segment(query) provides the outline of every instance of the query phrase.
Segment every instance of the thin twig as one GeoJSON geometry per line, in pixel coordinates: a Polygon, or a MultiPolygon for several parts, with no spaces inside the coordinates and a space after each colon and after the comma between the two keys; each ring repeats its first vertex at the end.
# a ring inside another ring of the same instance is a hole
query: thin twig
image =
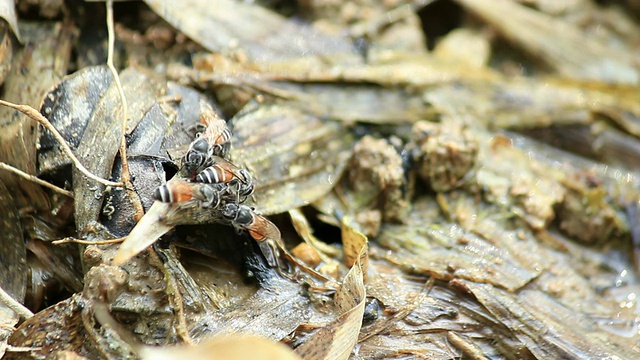
{"type": "Polygon", "coordinates": [[[24,172],[12,166],[2,162],[0,162],[0,169],[6,170],[11,172],[30,181],[34,182],[40,185],[48,188],[54,191],[69,197],[73,199],[73,193],[69,191],[54,185],[41,179],[37,178],[37,177],[24,172]]]}
{"type": "Polygon", "coordinates": [[[107,27],[108,39],[107,66],[111,72],[116,83],[116,86],[120,95],[120,101],[122,104],[122,137],[120,141],[120,162],[122,165],[122,170],[120,173],[120,178],[125,186],[125,190],[133,208],[133,220],[137,223],[144,214],[144,209],[137,193],[133,189],[133,185],[131,182],[131,174],[129,171],[129,162],[127,159],[127,140],[125,136],[127,133],[127,122],[129,118],[127,99],[124,93],[118,72],[113,64],[113,55],[116,38],[113,28],[113,0],[107,0],[107,27]]]}
{"type": "Polygon", "coordinates": [[[0,301],[10,309],[16,313],[20,318],[25,319],[31,318],[34,314],[30,310],[20,303],[11,297],[4,289],[0,287],[0,301]]]}
{"type": "Polygon", "coordinates": [[[52,245],[56,245],[68,243],[75,243],[83,245],[104,245],[123,242],[127,238],[125,237],[113,239],[95,241],[83,240],[70,237],[66,237],[66,238],[59,240],[52,241],[52,245]]]}
{"type": "Polygon", "coordinates": [[[41,347],[27,347],[13,346],[9,344],[8,344],[6,348],[6,351],[9,352],[26,352],[39,351],[43,348],[41,347]]]}
{"type": "Polygon", "coordinates": [[[123,183],[119,182],[113,182],[99,177],[93,174],[87,169],[82,164],[77,158],[69,146],[61,135],[53,125],[41,114],[35,109],[28,105],[19,105],[4,100],[0,100],[0,105],[6,106],[14,109],[22,113],[28,117],[36,121],[42,125],[53,134],[57,141],[60,143],[63,150],[78,169],[82,173],[89,178],[106,186],[123,187],[123,183]]]}
{"type": "Polygon", "coordinates": [[[107,65],[111,72],[114,78],[122,104],[122,112],[123,116],[122,123],[122,136],[119,150],[120,154],[122,170],[121,171],[121,179],[125,186],[125,190],[132,204],[134,211],[133,220],[137,222],[144,215],[144,210],[138,194],[134,190],[129,169],[126,148],[126,136],[128,117],[128,105],[126,97],[124,93],[118,73],[113,63],[115,41],[113,11],[113,0],[106,1],[106,9],[108,37],[108,50],[107,65]]]}
{"type": "Polygon", "coordinates": [[[73,198],[73,194],[71,191],[63,189],[43,180],[38,178],[10,165],[0,162],[0,169],[9,171],[19,176],[35,183],[42,186],[47,187],[52,190],[63,195],[73,198]]]}

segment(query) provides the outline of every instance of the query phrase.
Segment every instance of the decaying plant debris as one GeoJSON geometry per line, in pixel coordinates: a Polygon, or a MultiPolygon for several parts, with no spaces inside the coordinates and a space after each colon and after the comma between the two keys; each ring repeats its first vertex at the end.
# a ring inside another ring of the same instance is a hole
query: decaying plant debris
{"type": "Polygon", "coordinates": [[[117,82],[106,63],[107,35],[103,2],[22,1],[1,11],[0,99],[37,108],[45,120],[23,115],[25,108],[0,106],[0,207],[2,239],[0,287],[12,298],[0,304],[0,354],[9,359],[225,358],[259,358],[298,359],[459,359],[632,359],[640,357],[638,319],[640,152],[640,20],[637,2],[482,0],[312,2],[180,1],[116,2],[115,11],[117,82]],[[256,185],[248,204],[279,227],[279,266],[270,267],[250,233],[235,230],[220,212],[197,204],[154,202],[154,191],[172,178],[185,180],[182,157],[201,130],[201,117],[225,118],[233,136],[229,160],[251,173],[256,185]],[[77,166],[53,133],[38,124],[48,121],[56,128],[84,168],[77,166]],[[67,191],[55,190],[24,178],[33,175],[67,191]],[[125,138],[127,157],[123,167],[120,145],[125,138]],[[128,174],[131,186],[121,186],[128,174]]]}

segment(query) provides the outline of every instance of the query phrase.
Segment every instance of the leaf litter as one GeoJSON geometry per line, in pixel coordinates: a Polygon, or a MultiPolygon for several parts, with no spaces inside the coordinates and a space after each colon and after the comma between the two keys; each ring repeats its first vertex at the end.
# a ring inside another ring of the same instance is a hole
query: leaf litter
{"type": "MultiPolygon", "coordinates": [[[[2,226],[8,236],[3,264],[17,275],[4,276],[0,285],[15,301],[29,305],[35,316],[22,321],[9,304],[0,306],[3,316],[2,350],[7,358],[159,358],[164,355],[209,358],[213,349],[254,349],[254,357],[321,359],[414,358],[637,358],[637,221],[638,181],[634,159],[638,153],[637,61],[631,55],[639,23],[619,5],[585,4],[554,7],[545,2],[455,2],[453,14],[478,16],[457,19],[444,35],[419,24],[440,14],[442,2],[337,4],[282,4],[273,8],[251,3],[221,2],[216,12],[205,1],[191,0],[183,12],[161,1],[116,6],[116,58],[121,90],[102,60],[78,49],[106,50],[99,38],[85,37],[89,28],[82,24],[33,22],[15,21],[24,45],[5,47],[3,99],[36,107],[57,130],[88,172],[115,184],[123,180],[120,144],[125,139],[131,183],[125,188],[105,185],[86,175],[61,147],[60,141],[34,119],[3,107],[1,162],[74,193],[73,199],[2,170],[2,226]],[[190,169],[204,137],[212,150],[246,173],[231,185],[200,184],[190,169]],[[178,183],[190,200],[166,202],[155,194],[178,183]],[[218,203],[196,192],[210,187],[222,190],[218,203]],[[230,130],[212,138],[211,118],[230,130]],[[252,193],[241,197],[239,189],[251,180],[252,193]],[[119,91],[124,91],[128,108],[123,112],[119,91]],[[593,37],[593,22],[602,30],[593,37]]],[[[85,10],[102,8],[105,4],[86,2],[85,10]]],[[[43,1],[40,14],[50,12],[43,1]]]]}

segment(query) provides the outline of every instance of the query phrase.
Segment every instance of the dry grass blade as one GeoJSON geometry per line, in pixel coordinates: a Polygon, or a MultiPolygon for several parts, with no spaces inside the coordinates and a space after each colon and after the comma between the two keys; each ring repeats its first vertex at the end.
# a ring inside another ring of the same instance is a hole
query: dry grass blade
{"type": "Polygon", "coordinates": [[[0,169],[6,170],[11,172],[21,177],[38,184],[53,190],[54,191],[71,198],[73,198],[73,193],[69,191],[56,186],[50,183],[40,179],[34,176],[24,172],[14,167],[4,163],[0,161],[0,169]]]}
{"type": "Polygon", "coordinates": [[[44,126],[47,130],[51,131],[59,142],[63,150],[67,154],[74,164],[83,174],[89,178],[106,186],[123,187],[123,183],[110,181],[99,177],[93,174],[82,165],[64,139],[51,123],[35,109],[27,105],[20,105],[9,102],[8,101],[0,100],[0,105],[6,106],[14,109],[20,112],[44,126]]]}

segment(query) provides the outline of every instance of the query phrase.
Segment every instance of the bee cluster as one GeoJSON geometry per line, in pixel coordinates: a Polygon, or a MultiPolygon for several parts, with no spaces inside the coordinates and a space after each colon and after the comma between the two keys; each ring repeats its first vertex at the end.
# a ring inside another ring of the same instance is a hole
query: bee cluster
{"type": "Polygon", "coordinates": [[[222,220],[240,231],[246,231],[258,244],[269,265],[273,267],[278,266],[278,249],[277,245],[281,240],[280,232],[274,224],[264,217],[258,214],[250,207],[242,203],[252,194],[254,189],[252,177],[248,170],[238,167],[227,159],[230,148],[231,133],[224,120],[216,116],[203,116],[201,120],[203,129],[189,146],[187,151],[181,160],[181,173],[186,174],[184,179],[173,179],[156,189],[154,196],[157,201],[171,203],[188,202],[196,204],[204,209],[220,212],[222,220]]]}

